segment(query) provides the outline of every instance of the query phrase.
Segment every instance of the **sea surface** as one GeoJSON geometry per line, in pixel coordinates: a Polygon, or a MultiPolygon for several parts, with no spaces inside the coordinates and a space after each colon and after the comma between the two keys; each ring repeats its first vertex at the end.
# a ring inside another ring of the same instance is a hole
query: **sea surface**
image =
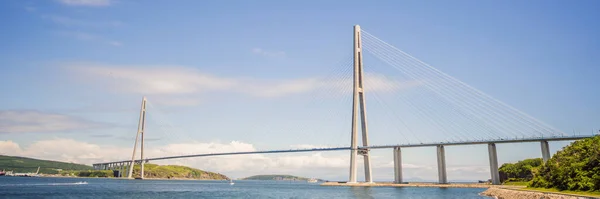
{"type": "Polygon", "coordinates": [[[424,199],[440,198],[449,199],[477,199],[488,198],[477,195],[486,189],[478,188],[428,188],[406,187],[344,187],[320,186],[316,183],[281,181],[234,181],[235,185],[230,185],[228,181],[154,180],[138,180],[91,178],[60,178],[38,177],[0,177],[0,198],[108,198],[112,199],[119,198],[142,198],[146,199],[159,198],[293,198],[391,198],[424,199]]]}

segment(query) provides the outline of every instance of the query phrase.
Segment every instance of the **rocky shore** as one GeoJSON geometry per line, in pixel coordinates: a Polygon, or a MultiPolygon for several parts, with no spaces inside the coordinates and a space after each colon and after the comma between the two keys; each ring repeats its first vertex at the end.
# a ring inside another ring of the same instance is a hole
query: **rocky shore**
{"type": "Polygon", "coordinates": [[[546,193],[533,191],[517,190],[501,188],[492,187],[479,194],[492,197],[499,199],[542,199],[540,198],[547,199],[584,199],[589,197],[583,197],[567,195],[560,194],[546,193]]]}

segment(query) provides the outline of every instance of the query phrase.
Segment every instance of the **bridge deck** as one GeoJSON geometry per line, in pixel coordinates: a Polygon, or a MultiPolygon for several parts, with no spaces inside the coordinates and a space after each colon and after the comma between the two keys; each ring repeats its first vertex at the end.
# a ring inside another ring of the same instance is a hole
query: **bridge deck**
{"type": "MultiPolygon", "coordinates": [[[[576,140],[596,136],[594,135],[579,135],[577,136],[544,137],[526,138],[504,139],[491,140],[471,141],[447,142],[425,143],[409,144],[387,145],[383,145],[363,147],[359,147],[359,149],[381,149],[399,147],[428,147],[442,145],[446,146],[459,145],[472,145],[494,143],[498,144],[501,143],[512,143],[529,142],[552,141],[561,141],[576,140]]],[[[219,156],[234,155],[257,154],[284,153],[310,152],[315,151],[327,151],[350,150],[350,147],[334,147],[330,148],[297,149],[281,150],[256,151],[236,152],[214,153],[173,156],[150,158],[143,159],[149,161],[173,159],[197,157],[219,156]]],[[[109,164],[116,163],[131,162],[129,159],[124,161],[116,161],[93,164],[96,165],[109,164]]],[[[136,162],[140,162],[139,158],[136,162]]]]}

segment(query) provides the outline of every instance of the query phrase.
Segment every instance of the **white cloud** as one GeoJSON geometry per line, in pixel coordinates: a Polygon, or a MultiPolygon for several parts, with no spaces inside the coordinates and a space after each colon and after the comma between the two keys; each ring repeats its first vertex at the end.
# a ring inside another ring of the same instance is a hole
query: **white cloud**
{"type": "Polygon", "coordinates": [[[99,78],[100,80],[112,82],[116,81],[118,85],[116,89],[127,92],[133,92],[145,94],[187,94],[215,90],[224,90],[231,89],[237,84],[236,80],[232,79],[218,77],[208,74],[202,73],[192,68],[173,67],[167,68],[145,67],[109,66],[93,64],[72,64],[67,67],[82,75],[93,78],[99,78]]]}
{"type": "Polygon", "coordinates": [[[60,3],[71,6],[95,6],[93,7],[100,6],[108,6],[111,4],[111,0],[58,0],[60,3]]]}
{"type": "Polygon", "coordinates": [[[259,48],[253,48],[251,51],[252,53],[257,54],[262,56],[271,57],[285,57],[286,55],[286,53],[282,51],[269,51],[259,48]]]}
{"type": "Polygon", "coordinates": [[[197,98],[183,97],[166,97],[156,96],[158,97],[153,97],[151,101],[147,101],[150,103],[162,105],[173,106],[195,106],[200,104],[201,100],[197,98]]]}
{"type": "Polygon", "coordinates": [[[290,147],[293,149],[305,149],[322,148],[329,148],[332,146],[322,145],[317,145],[303,144],[299,144],[297,145],[291,145],[290,147]]]}
{"type": "MultiPolygon", "coordinates": [[[[96,80],[100,83],[114,85],[114,89],[124,92],[148,95],[171,95],[171,100],[175,95],[195,94],[218,91],[244,94],[259,97],[278,97],[311,92],[319,90],[333,90],[337,92],[348,92],[352,90],[340,88],[352,88],[352,80],[342,79],[328,80],[317,77],[279,80],[265,80],[250,78],[222,77],[202,72],[196,69],[176,66],[171,67],[165,66],[154,67],[107,65],[88,63],[74,63],[65,65],[67,69],[74,72],[85,81],[96,80]]],[[[373,91],[391,92],[418,85],[413,82],[401,82],[393,80],[381,74],[367,73],[365,77],[370,84],[367,88],[373,91]]]]}
{"type": "MultiPolygon", "coordinates": [[[[283,154],[260,154],[189,158],[157,161],[150,163],[184,165],[205,170],[217,172],[237,178],[260,174],[287,174],[323,178],[331,180],[345,180],[348,176],[349,155],[346,150],[334,152],[323,152],[283,154]]],[[[0,141],[0,154],[15,156],[21,156],[86,164],[90,165],[94,163],[125,160],[131,157],[132,147],[120,147],[109,145],[101,145],[69,139],[56,138],[56,139],[37,141],[25,147],[11,141],[0,141]]],[[[252,144],[234,141],[228,143],[210,142],[206,143],[191,141],[184,143],[175,143],[164,145],[148,145],[145,150],[146,157],[152,157],[227,152],[254,151],[258,150],[252,144]]],[[[447,169],[449,179],[454,180],[473,180],[489,178],[489,166],[483,166],[449,165],[447,169]]],[[[406,180],[417,179],[433,180],[437,179],[437,165],[419,165],[407,163],[403,163],[403,174],[406,180]]],[[[373,173],[377,181],[393,179],[393,163],[391,157],[372,156],[373,173]]],[[[362,158],[359,158],[359,176],[362,172],[362,158]]],[[[316,147],[311,145],[301,144],[293,146],[301,146],[316,147]]]]}
{"type": "MultiPolygon", "coordinates": [[[[275,173],[301,169],[306,172],[316,168],[326,168],[341,169],[347,166],[347,155],[342,156],[326,155],[319,153],[304,153],[291,155],[263,155],[259,154],[247,155],[192,158],[157,161],[158,164],[180,164],[211,171],[236,174],[240,177],[265,172],[275,173]]],[[[100,145],[68,139],[39,140],[24,148],[11,141],[0,141],[0,153],[13,156],[21,156],[86,164],[90,165],[94,163],[129,159],[132,148],[100,145]]],[[[145,154],[150,157],[157,157],[190,154],[245,151],[256,151],[254,146],[247,143],[233,141],[228,143],[202,143],[198,142],[178,143],[145,148],[145,154]]]]}
{"type": "Polygon", "coordinates": [[[9,140],[10,141],[0,141],[0,152],[4,154],[9,154],[18,155],[22,154],[22,151],[17,143],[13,142],[9,140]]]}
{"type": "MultiPolygon", "coordinates": [[[[429,165],[419,165],[406,163],[402,163],[403,170],[404,169],[425,169],[430,170],[435,168],[429,165]]],[[[379,167],[382,168],[394,168],[394,164],[393,160],[390,161],[385,164],[383,164],[379,167]]]]}
{"type": "Polygon", "coordinates": [[[0,133],[20,133],[43,132],[62,132],[85,129],[101,127],[101,125],[97,123],[91,122],[70,116],[66,115],[47,113],[32,111],[0,111],[0,133]]]}

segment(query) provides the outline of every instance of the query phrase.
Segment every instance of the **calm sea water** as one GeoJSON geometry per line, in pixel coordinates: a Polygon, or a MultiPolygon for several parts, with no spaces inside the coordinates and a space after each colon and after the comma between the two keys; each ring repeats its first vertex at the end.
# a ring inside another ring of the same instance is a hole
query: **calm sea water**
{"type": "Polygon", "coordinates": [[[477,195],[486,189],[474,188],[421,188],[405,187],[401,188],[383,187],[326,187],[317,184],[302,182],[264,181],[234,181],[235,185],[231,185],[226,181],[178,181],[156,180],[132,180],[89,178],[37,178],[15,177],[0,177],[0,198],[108,198],[112,199],[117,198],[235,198],[389,198],[428,199],[434,198],[455,199],[476,199],[487,198],[477,195]]]}

